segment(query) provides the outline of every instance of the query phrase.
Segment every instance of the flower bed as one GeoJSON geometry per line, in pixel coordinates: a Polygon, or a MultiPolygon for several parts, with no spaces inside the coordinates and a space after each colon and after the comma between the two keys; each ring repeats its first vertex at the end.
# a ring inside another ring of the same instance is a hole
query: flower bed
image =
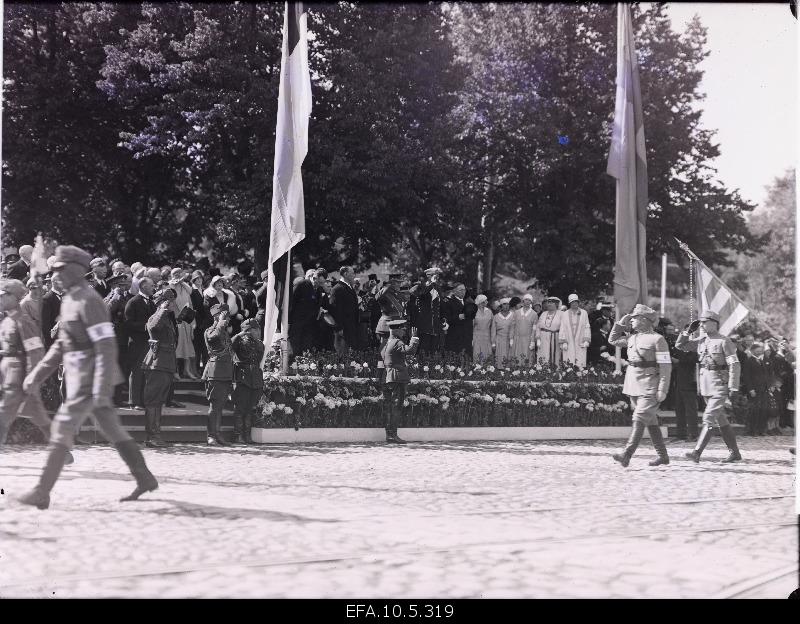
{"type": "MultiPolygon", "coordinates": [[[[626,426],[630,424],[630,407],[620,384],[531,382],[503,380],[452,380],[414,379],[408,387],[400,427],[462,427],[511,426],[531,427],[588,426],[626,426]]],[[[366,378],[306,376],[284,377],[270,375],[267,379],[264,394],[259,405],[260,417],[253,426],[262,428],[341,427],[384,427],[382,392],[376,379],[366,378]]]]}

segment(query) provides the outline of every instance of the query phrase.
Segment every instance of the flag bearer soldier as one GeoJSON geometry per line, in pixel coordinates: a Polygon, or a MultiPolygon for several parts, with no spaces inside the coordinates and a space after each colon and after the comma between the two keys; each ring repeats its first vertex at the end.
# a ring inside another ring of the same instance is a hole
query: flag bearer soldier
{"type": "MultiPolygon", "coordinates": [[[[45,353],[39,324],[21,309],[20,302],[27,292],[21,281],[14,279],[0,280],[0,306],[6,315],[0,322],[0,375],[3,393],[0,397],[0,446],[4,445],[9,430],[17,415],[28,416],[45,436],[45,441],[50,438],[51,423],[38,391],[26,397],[23,388],[23,381],[27,372],[31,371],[42,358],[45,353]]],[[[68,455],[64,463],[72,463],[72,456],[68,455]]]]}
{"type": "MultiPolygon", "coordinates": [[[[403,273],[393,273],[388,276],[388,284],[379,290],[376,300],[380,308],[381,315],[376,326],[375,333],[379,343],[379,352],[381,354],[390,336],[389,321],[401,319],[404,315],[404,298],[400,291],[400,285],[403,277],[403,273]]],[[[385,370],[382,355],[377,363],[378,373],[378,382],[383,383],[385,379],[385,370]]]]}
{"type": "Polygon", "coordinates": [[[39,482],[32,491],[19,500],[23,503],[43,509],[49,507],[50,493],[61,471],[80,425],[87,417],[92,416],[105,438],[112,442],[136,479],[137,486],[131,494],[121,500],[135,500],[144,493],[157,489],[158,483],[147,467],[138,445],[123,428],[112,404],[113,387],[122,380],[117,361],[117,344],[107,308],[96,291],[87,284],[84,275],[89,267],[91,256],[81,249],[71,246],[58,246],[53,270],[57,272],[66,291],[61,304],[58,337],[45,356],[27,376],[23,383],[25,393],[32,394],[37,392],[42,381],[52,374],[63,359],[66,388],[66,399],[59,408],[52,426],[49,455],[39,482]]]}
{"type": "Polygon", "coordinates": [[[703,419],[703,426],[694,450],[685,455],[697,463],[703,451],[713,435],[712,427],[718,426],[722,437],[730,452],[724,463],[742,460],[735,434],[725,412],[728,399],[738,391],[740,379],[740,365],[734,343],[727,337],[719,333],[720,315],[713,311],[705,311],[700,316],[699,320],[695,321],[680,333],[676,341],[676,347],[684,351],[697,351],[700,367],[700,392],[706,403],[703,419]],[[690,337],[701,324],[705,334],[695,338],[690,337]]]}
{"type": "Polygon", "coordinates": [[[232,338],[231,343],[234,367],[234,383],[233,400],[235,409],[234,420],[234,438],[233,445],[238,446],[252,443],[250,436],[252,421],[252,411],[257,404],[263,391],[264,384],[261,363],[265,348],[260,336],[260,327],[255,318],[244,320],[241,326],[241,332],[232,338]]]}
{"type": "Polygon", "coordinates": [[[414,355],[419,345],[419,340],[416,327],[411,329],[412,337],[409,345],[405,345],[402,339],[405,333],[406,321],[399,319],[388,321],[390,336],[381,352],[382,357],[385,368],[385,381],[383,389],[384,403],[386,410],[386,441],[390,443],[405,444],[405,440],[399,438],[397,431],[406,393],[406,387],[410,382],[406,361],[406,355],[414,355]]]}
{"type": "Polygon", "coordinates": [[[637,304],[631,314],[627,314],[614,324],[609,336],[608,342],[617,347],[627,347],[628,363],[623,389],[623,393],[629,396],[633,412],[632,431],[623,453],[613,455],[614,460],[627,467],[640,442],[646,427],[659,457],[648,464],[654,466],[670,464],[663,437],[658,425],[657,412],[660,403],[665,400],[669,386],[672,364],[668,346],[664,337],[654,331],[659,315],[648,306],[637,304]]]}
{"type": "Polygon", "coordinates": [[[142,365],[144,372],[144,382],[143,397],[146,420],[146,447],[161,448],[169,446],[161,437],[161,419],[163,406],[167,402],[174,380],[174,375],[176,371],[177,325],[175,317],[177,293],[171,288],[165,288],[154,295],[154,301],[157,306],[156,312],[146,321],[146,327],[149,337],[149,348],[142,365]]]}
{"type": "Polygon", "coordinates": [[[206,384],[206,394],[209,404],[207,431],[207,444],[213,446],[230,446],[221,435],[221,426],[223,409],[231,394],[233,375],[233,366],[230,337],[227,332],[228,320],[228,305],[218,303],[211,306],[210,313],[213,319],[213,324],[203,333],[208,352],[208,360],[204,369],[202,377],[206,384]]]}

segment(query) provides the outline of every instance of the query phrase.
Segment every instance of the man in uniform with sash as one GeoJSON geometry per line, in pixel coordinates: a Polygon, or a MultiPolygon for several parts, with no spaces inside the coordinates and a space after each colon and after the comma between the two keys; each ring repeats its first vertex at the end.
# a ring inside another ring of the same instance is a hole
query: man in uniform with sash
{"type": "Polygon", "coordinates": [[[631,313],[624,316],[614,324],[607,342],[617,347],[627,347],[628,363],[623,389],[623,393],[629,396],[633,412],[632,431],[623,453],[613,455],[613,459],[619,462],[623,467],[627,467],[640,442],[646,427],[658,454],[658,458],[648,463],[651,467],[670,463],[662,434],[658,425],[657,412],[660,404],[665,400],[669,386],[672,364],[669,348],[664,337],[654,331],[658,318],[656,311],[642,304],[637,304],[631,313]]]}
{"type": "Polygon", "coordinates": [[[265,348],[260,336],[260,326],[254,318],[243,320],[241,327],[241,332],[233,337],[231,343],[234,367],[234,383],[233,400],[235,408],[234,419],[234,447],[252,443],[250,436],[253,408],[257,405],[264,388],[263,374],[261,368],[261,362],[265,348]]]}
{"type": "Polygon", "coordinates": [[[696,351],[700,365],[700,392],[707,404],[703,416],[703,426],[694,450],[685,455],[698,464],[702,453],[713,435],[713,427],[718,426],[722,437],[730,452],[724,463],[742,460],[735,434],[726,416],[726,404],[731,396],[739,390],[740,376],[740,365],[735,346],[731,339],[719,333],[720,315],[713,311],[705,311],[700,316],[699,320],[695,321],[680,333],[675,344],[676,348],[689,352],[696,351]],[[691,335],[702,325],[704,333],[693,339],[691,335]]]}
{"type": "Polygon", "coordinates": [[[209,402],[207,433],[207,444],[211,446],[231,446],[221,435],[221,426],[223,410],[232,390],[233,372],[233,364],[231,348],[231,340],[227,332],[228,318],[228,305],[217,303],[210,308],[210,313],[214,320],[213,325],[205,331],[204,336],[208,352],[208,360],[203,372],[202,378],[206,385],[206,395],[209,402]]]}
{"type": "Polygon", "coordinates": [[[387,322],[390,332],[390,336],[381,352],[382,359],[385,367],[385,381],[383,389],[384,405],[386,416],[386,443],[406,444],[406,440],[400,439],[397,432],[400,415],[402,411],[406,393],[406,387],[410,382],[406,361],[406,355],[415,355],[419,342],[416,328],[411,328],[412,337],[409,345],[405,345],[402,339],[405,331],[406,320],[398,319],[387,322]]]}

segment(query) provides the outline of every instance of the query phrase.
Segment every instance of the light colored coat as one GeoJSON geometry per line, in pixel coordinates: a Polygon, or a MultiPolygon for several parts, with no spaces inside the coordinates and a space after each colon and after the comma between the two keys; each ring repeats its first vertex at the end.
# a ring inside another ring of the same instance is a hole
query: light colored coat
{"type": "Polygon", "coordinates": [[[494,315],[486,306],[482,310],[479,308],[473,321],[473,361],[481,361],[492,355],[492,332],[494,315]]]}
{"type": "Polygon", "coordinates": [[[516,327],[516,317],[513,311],[509,311],[508,317],[499,312],[494,317],[491,332],[492,342],[495,346],[495,361],[498,366],[502,366],[505,359],[507,359],[513,356],[512,348],[514,343],[516,327]]]}
{"type": "Polygon", "coordinates": [[[526,360],[533,362],[535,350],[530,348],[531,342],[534,340],[536,324],[538,320],[538,314],[531,308],[526,312],[524,308],[520,308],[515,314],[516,318],[515,339],[513,354],[518,360],[522,361],[526,360]]]}
{"type": "Polygon", "coordinates": [[[543,311],[539,317],[536,328],[536,342],[538,350],[538,359],[546,364],[552,363],[556,365],[561,364],[561,349],[558,343],[558,337],[561,326],[563,315],[563,311],[557,310],[551,314],[547,311],[543,311]]]}
{"type": "Polygon", "coordinates": [[[559,341],[562,346],[564,361],[573,363],[582,368],[586,368],[587,350],[591,340],[591,329],[586,310],[579,308],[576,316],[571,309],[564,312],[559,333],[559,341]],[[577,323],[573,327],[573,321],[577,315],[577,323]]]}

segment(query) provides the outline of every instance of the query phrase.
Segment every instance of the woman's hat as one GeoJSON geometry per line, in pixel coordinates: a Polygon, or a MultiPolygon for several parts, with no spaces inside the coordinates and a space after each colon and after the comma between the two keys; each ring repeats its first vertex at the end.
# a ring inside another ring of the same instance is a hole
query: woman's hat
{"type": "Polygon", "coordinates": [[[502,305],[506,304],[510,304],[511,300],[510,298],[506,297],[499,299],[499,304],[502,305]]]}
{"type": "Polygon", "coordinates": [[[485,294],[479,294],[475,299],[475,303],[478,304],[489,301],[485,294]]]}
{"type": "Polygon", "coordinates": [[[580,299],[577,294],[573,293],[568,296],[568,303],[570,303],[570,304],[575,301],[580,301],[580,299]]]}

